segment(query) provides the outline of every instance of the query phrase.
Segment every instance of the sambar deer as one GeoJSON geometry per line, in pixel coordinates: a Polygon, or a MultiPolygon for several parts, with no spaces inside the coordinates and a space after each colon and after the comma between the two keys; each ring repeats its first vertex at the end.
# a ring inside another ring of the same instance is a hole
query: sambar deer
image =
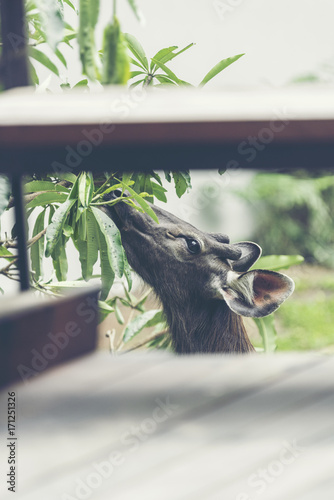
{"type": "MultiPolygon", "coordinates": [[[[248,271],[261,255],[261,249],[256,243],[248,242],[230,243],[228,235],[205,233],[155,205],[151,205],[159,220],[159,225],[145,213],[141,213],[126,203],[122,202],[112,206],[105,205],[104,210],[118,226],[128,260],[133,269],[152,287],[162,304],[172,338],[173,346],[177,353],[244,353],[255,351],[246,332],[241,316],[256,317],[266,316],[276,310],[285,299],[293,292],[294,282],[288,277],[280,273],[264,270],[248,271]]],[[[105,196],[106,201],[120,194],[112,192],[105,196]]]]}

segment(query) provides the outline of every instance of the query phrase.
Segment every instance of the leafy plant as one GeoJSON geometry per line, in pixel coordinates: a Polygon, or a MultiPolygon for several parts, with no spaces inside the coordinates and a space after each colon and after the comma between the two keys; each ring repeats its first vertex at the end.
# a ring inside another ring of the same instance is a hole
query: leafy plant
{"type": "MultiPolygon", "coordinates": [[[[166,65],[195,44],[191,43],[179,50],[176,45],[160,49],[149,61],[140,43],[133,35],[123,33],[117,14],[117,1],[113,0],[113,10],[111,19],[106,25],[104,29],[102,48],[97,48],[95,32],[100,12],[100,0],[79,0],[79,9],[69,0],[26,0],[26,21],[28,37],[30,74],[32,82],[36,85],[40,85],[36,62],[42,65],[58,77],[68,69],[68,64],[62,49],[66,45],[72,48],[71,42],[76,39],[79,46],[79,55],[82,65],[82,72],[86,77],[72,87],[87,87],[89,82],[99,82],[103,84],[127,84],[129,80],[137,79],[129,85],[133,87],[142,84],[143,86],[184,85],[193,86],[180,78],[166,65]],[[79,27],[78,32],[65,19],[69,8],[78,15],[79,27]],[[45,48],[48,45],[52,52],[51,57],[45,48]]],[[[238,55],[224,59],[217,63],[204,77],[198,86],[204,86],[214,77],[245,54],[238,55]]],[[[143,17],[135,1],[126,0],[137,19],[141,21],[143,17]]],[[[63,90],[71,88],[66,79],[59,84],[63,90]]]]}
{"type": "MultiPolygon", "coordinates": [[[[121,174],[116,171],[93,177],[90,173],[37,176],[27,178],[25,188],[28,216],[36,215],[29,242],[33,286],[44,293],[59,294],[69,287],[78,287],[95,276],[101,279],[100,311],[101,319],[114,312],[120,324],[124,323],[119,304],[130,308],[132,312],[116,350],[122,349],[146,328],[153,327],[153,334],[140,343],[149,347],[169,348],[170,342],[161,310],[146,310],[145,305],[149,292],[138,299],[131,294],[131,272],[122,246],[119,232],[112,220],[99,210],[99,206],[106,203],[102,196],[117,189],[121,189],[121,195],[114,198],[109,204],[126,203],[156,219],[156,215],[147,201],[167,201],[166,192],[159,175],[155,171],[144,174],[121,174]],[[74,282],[67,281],[68,269],[66,247],[71,240],[79,254],[82,276],[74,282]],[[107,298],[115,278],[126,280],[125,297],[107,298]],[[43,267],[43,254],[52,260],[56,280],[45,279],[43,267]],[[94,274],[94,266],[99,262],[101,274],[94,274]],[[123,196],[126,189],[128,196],[123,196]]],[[[92,81],[102,84],[130,84],[130,88],[140,85],[144,87],[177,86],[193,86],[173,73],[169,66],[173,59],[188,51],[195,44],[191,43],[180,49],[175,45],[160,49],[153,57],[148,58],[141,44],[133,35],[123,32],[117,16],[117,1],[113,0],[112,19],[105,25],[102,50],[97,49],[95,33],[99,15],[100,2],[96,0],[79,0],[79,11],[70,0],[26,0],[26,17],[30,62],[30,71],[32,82],[39,86],[37,61],[59,78],[61,68],[66,72],[68,64],[62,50],[65,45],[72,47],[71,43],[75,38],[78,43],[83,77],[74,87],[87,88],[92,81]],[[78,13],[79,19],[78,33],[66,20],[66,8],[78,13]]],[[[15,279],[15,256],[8,248],[15,247],[15,227],[11,238],[0,242],[0,257],[8,261],[0,272],[10,278],[15,279]]],[[[178,198],[192,187],[189,171],[169,171],[164,174],[168,182],[173,182],[178,198]]],[[[204,76],[198,87],[203,87],[222,71],[239,59],[243,53],[220,61],[204,76]]],[[[273,348],[273,318],[267,318],[258,323],[266,351],[273,348]]],[[[0,213],[7,205],[9,194],[7,185],[0,179],[0,213]]],[[[135,0],[127,1],[137,20],[142,17],[135,0]]],[[[282,259],[277,258],[266,266],[282,266],[282,259]]],[[[70,86],[66,79],[59,84],[66,91],[70,86]]],[[[39,87],[46,89],[49,82],[45,82],[39,87]]],[[[284,260],[285,266],[292,262],[284,260]]]]}
{"type": "Polygon", "coordinates": [[[308,262],[316,262],[326,266],[334,267],[334,255],[331,249],[334,243],[334,224],[332,215],[334,210],[334,177],[329,175],[315,178],[306,177],[302,171],[295,175],[273,174],[259,174],[255,175],[245,190],[237,190],[236,194],[244,200],[254,212],[256,225],[252,233],[248,237],[260,242],[266,254],[283,252],[290,254],[301,253],[308,262]],[[273,221],[281,221],[274,224],[273,221]]]}

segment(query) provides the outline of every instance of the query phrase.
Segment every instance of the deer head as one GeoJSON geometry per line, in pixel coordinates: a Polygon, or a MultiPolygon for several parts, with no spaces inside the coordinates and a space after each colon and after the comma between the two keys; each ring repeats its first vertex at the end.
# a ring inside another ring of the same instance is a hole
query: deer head
{"type": "MultiPolygon", "coordinates": [[[[120,230],[123,244],[130,264],[133,268],[155,291],[162,301],[169,323],[175,323],[175,311],[178,311],[177,318],[178,323],[185,321],[193,322],[197,311],[204,309],[211,312],[221,304],[238,315],[256,317],[266,316],[276,310],[279,306],[293,292],[294,284],[289,277],[276,272],[261,270],[249,271],[250,267],[257,261],[261,254],[261,249],[256,243],[248,242],[230,243],[228,236],[221,234],[205,233],[158,207],[151,205],[159,220],[159,224],[146,214],[138,211],[126,203],[119,203],[111,207],[105,205],[104,210],[114,221],[120,230]]],[[[105,196],[110,200],[118,194],[111,193],[105,196]]],[[[193,324],[184,326],[184,330],[195,328],[193,324]]]]}

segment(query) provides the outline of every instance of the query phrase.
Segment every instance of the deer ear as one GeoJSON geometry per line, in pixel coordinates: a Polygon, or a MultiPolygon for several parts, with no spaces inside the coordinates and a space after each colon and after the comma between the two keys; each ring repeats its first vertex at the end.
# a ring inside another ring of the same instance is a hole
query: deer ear
{"type": "Polygon", "coordinates": [[[271,271],[259,270],[255,270],[239,275],[230,271],[228,278],[228,287],[223,290],[223,296],[230,309],[236,313],[248,317],[261,317],[269,315],[273,312],[290,296],[294,289],[294,283],[292,279],[283,274],[271,271]]]}
{"type": "Polygon", "coordinates": [[[260,246],[252,242],[240,242],[232,245],[242,251],[241,257],[235,261],[229,261],[230,264],[233,270],[239,272],[246,272],[259,258],[261,256],[262,250],[260,246]]]}

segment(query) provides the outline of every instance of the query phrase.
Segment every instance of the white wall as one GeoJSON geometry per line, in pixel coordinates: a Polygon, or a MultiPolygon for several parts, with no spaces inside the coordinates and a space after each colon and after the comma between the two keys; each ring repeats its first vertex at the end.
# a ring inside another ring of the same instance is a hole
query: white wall
{"type": "MultiPolygon", "coordinates": [[[[197,84],[208,70],[221,59],[239,53],[246,53],[245,57],[229,68],[209,85],[218,87],[224,85],[257,85],[264,84],[277,86],[284,84],[297,75],[318,68],[325,62],[333,61],[334,51],[334,32],[333,28],[334,4],[333,0],[169,0],[168,2],[159,0],[136,0],[145,17],[145,25],[140,25],[131,12],[126,0],[118,0],[118,16],[124,31],[132,33],[140,40],[148,55],[153,56],[156,51],[163,47],[173,45],[184,46],[194,41],[197,45],[171,63],[172,69],[183,78],[197,84]]],[[[111,0],[101,0],[101,7],[97,45],[102,46],[102,30],[111,14],[111,0]]],[[[78,64],[74,56],[70,65],[73,82],[79,75],[78,64]]]]}

